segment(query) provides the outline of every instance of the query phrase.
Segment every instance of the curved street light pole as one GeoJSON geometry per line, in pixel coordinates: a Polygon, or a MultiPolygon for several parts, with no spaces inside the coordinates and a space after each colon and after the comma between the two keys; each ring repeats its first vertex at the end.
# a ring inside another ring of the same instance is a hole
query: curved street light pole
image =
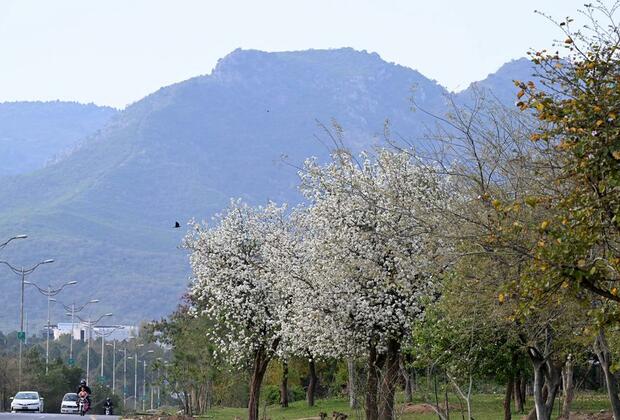
{"type": "Polygon", "coordinates": [[[69,359],[73,361],[73,351],[74,331],[75,327],[74,320],[75,314],[81,312],[87,305],[100,302],[98,299],[94,299],[87,302],[76,308],[76,303],[74,302],[70,305],[66,305],[62,303],[61,304],[66,311],[70,312],[71,319],[70,348],[70,352],[69,359]]]}
{"type": "MultiPolygon", "coordinates": [[[[101,358],[100,377],[104,378],[104,363],[105,341],[105,337],[109,336],[117,330],[119,329],[123,329],[125,327],[119,326],[114,326],[112,329],[106,332],[101,332],[95,331],[95,335],[96,335],[100,336],[102,340],[101,347],[101,358]]],[[[115,367],[115,364],[113,361],[113,371],[115,367]]]]}
{"type": "Polygon", "coordinates": [[[2,243],[0,243],[0,250],[2,249],[12,241],[18,239],[25,239],[29,236],[25,235],[17,235],[15,236],[10,238],[4,242],[2,243]]]}
{"type": "Polygon", "coordinates": [[[113,344],[106,344],[107,346],[111,346],[112,348],[113,355],[112,366],[113,366],[112,371],[112,394],[115,395],[116,393],[116,353],[116,345],[117,341],[115,338],[112,343],[113,344]]]}
{"type": "Polygon", "coordinates": [[[25,281],[24,283],[32,286],[36,288],[38,292],[47,297],[47,319],[46,342],[46,365],[45,374],[48,375],[49,363],[49,352],[50,328],[50,303],[53,301],[57,301],[53,297],[59,294],[66,286],[73,285],[77,284],[77,281],[70,281],[63,284],[57,288],[52,288],[51,284],[49,284],[47,289],[42,288],[36,284],[31,282],[25,281]]]}
{"type": "MultiPolygon", "coordinates": [[[[92,328],[104,317],[109,317],[113,315],[112,313],[108,313],[100,316],[93,322],[90,316],[87,321],[78,316],[77,317],[82,323],[87,325],[89,333],[87,347],[87,358],[86,377],[86,381],[89,385],[90,365],[90,350],[92,338],[92,328]]],[[[66,315],[71,315],[70,313],[66,315]]]]}
{"type": "MultiPolygon", "coordinates": [[[[138,347],[142,347],[145,345],[141,343],[140,344],[136,344],[135,346],[134,365],[134,411],[137,411],[138,393],[138,347]]],[[[130,359],[133,357],[129,357],[130,359]]]]}
{"type": "MultiPolygon", "coordinates": [[[[146,395],[146,369],[147,363],[146,358],[146,354],[143,357],[143,387],[142,396],[143,394],[142,403],[142,409],[143,413],[145,411],[146,395]]],[[[154,353],[154,350],[148,350],[146,353],[154,353]]]]}
{"type": "MultiPolygon", "coordinates": [[[[23,341],[25,340],[24,323],[24,296],[25,280],[26,276],[34,272],[40,265],[54,263],[54,259],[48,259],[43,261],[42,261],[29,268],[24,268],[23,266],[19,268],[12,265],[6,261],[0,261],[0,264],[6,265],[10,270],[21,278],[20,316],[19,349],[18,385],[21,388],[22,372],[22,363],[23,341]]],[[[7,244],[10,240],[6,242],[7,244]]]]}

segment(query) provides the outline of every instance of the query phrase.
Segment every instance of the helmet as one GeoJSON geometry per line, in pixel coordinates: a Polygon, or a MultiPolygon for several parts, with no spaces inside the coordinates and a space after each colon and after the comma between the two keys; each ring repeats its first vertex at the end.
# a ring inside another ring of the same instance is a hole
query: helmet
{"type": "Polygon", "coordinates": [[[80,385],[84,385],[84,386],[86,385],[86,381],[85,379],[81,379],[80,384],[80,385]]]}
{"type": "Polygon", "coordinates": [[[108,401],[111,401],[111,399],[112,398],[108,397],[107,396],[106,401],[110,402],[108,401]]]}

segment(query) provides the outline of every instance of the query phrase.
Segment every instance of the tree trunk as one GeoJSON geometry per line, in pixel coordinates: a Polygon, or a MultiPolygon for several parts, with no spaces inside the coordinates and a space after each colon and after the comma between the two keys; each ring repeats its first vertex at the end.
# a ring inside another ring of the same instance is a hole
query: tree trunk
{"type": "Polygon", "coordinates": [[[514,387],[514,392],[515,410],[523,415],[524,412],[524,407],[525,395],[523,385],[525,383],[525,379],[523,376],[523,372],[520,372],[516,375],[514,387]]]}
{"type": "Polygon", "coordinates": [[[504,413],[504,420],[511,420],[511,408],[512,396],[514,385],[514,379],[513,375],[510,375],[508,381],[506,385],[506,389],[505,396],[503,403],[504,413]]]}
{"type": "Polygon", "coordinates": [[[409,404],[413,402],[413,393],[411,376],[408,368],[404,368],[403,371],[403,375],[405,382],[404,395],[405,393],[405,402],[409,404]]]}
{"type": "Polygon", "coordinates": [[[356,377],[355,362],[353,358],[349,358],[347,361],[348,375],[348,387],[349,403],[349,407],[353,409],[358,407],[356,391],[356,377]]]}
{"type": "Polygon", "coordinates": [[[467,419],[470,420],[472,419],[471,394],[473,383],[473,377],[470,373],[468,383],[467,394],[465,394],[454,377],[448,373],[447,374],[448,378],[459,395],[466,402],[467,408],[467,419]]]}
{"type": "Polygon", "coordinates": [[[536,408],[534,406],[526,416],[525,416],[524,420],[537,420],[536,408]]]}
{"type": "Polygon", "coordinates": [[[614,374],[610,371],[611,361],[611,354],[608,347],[605,335],[604,330],[600,329],[594,343],[594,350],[598,358],[603,371],[607,387],[608,395],[612,408],[614,420],[620,420],[620,400],[618,396],[618,385],[614,374]]]}
{"type": "Polygon", "coordinates": [[[400,364],[400,343],[394,339],[390,339],[387,344],[386,367],[382,382],[380,395],[381,397],[379,415],[379,420],[394,420],[394,404],[396,389],[396,385],[398,381],[400,364]]]}
{"type": "Polygon", "coordinates": [[[378,391],[380,371],[382,367],[384,357],[377,354],[377,350],[375,345],[370,345],[369,349],[367,369],[366,396],[366,404],[365,408],[366,420],[378,420],[379,415],[378,412],[378,391]]]}
{"type": "Polygon", "coordinates": [[[561,414],[560,418],[569,419],[570,415],[570,410],[571,406],[574,396],[574,389],[573,366],[573,360],[572,355],[569,355],[562,370],[562,380],[564,392],[564,397],[563,401],[561,414]]]}
{"type": "Polygon", "coordinates": [[[308,406],[313,407],[315,403],[315,395],[318,379],[317,381],[316,368],[314,358],[311,357],[309,360],[309,381],[307,391],[307,402],[308,406]]]}
{"type": "Polygon", "coordinates": [[[280,405],[284,408],[288,407],[289,402],[288,395],[288,363],[284,361],[282,363],[282,377],[280,387],[280,405]]]}
{"type": "Polygon", "coordinates": [[[536,417],[539,420],[550,420],[551,412],[546,405],[547,396],[544,395],[543,390],[545,379],[545,370],[546,366],[545,359],[536,348],[530,347],[528,351],[534,369],[534,384],[533,388],[536,417]]]}
{"type": "Polygon", "coordinates": [[[261,348],[255,352],[253,367],[253,371],[250,386],[248,409],[248,420],[259,420],[259,404],[261,387],[264,376],[270,359],[263,348],[261,348]]]}

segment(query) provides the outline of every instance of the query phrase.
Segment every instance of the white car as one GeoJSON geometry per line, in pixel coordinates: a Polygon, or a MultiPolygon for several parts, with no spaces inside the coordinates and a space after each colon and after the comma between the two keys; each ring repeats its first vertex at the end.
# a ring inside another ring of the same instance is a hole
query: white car
{"type": "Polygon", "coordinates": [[[24,411],[43,412],[44,405],[43,404],[43,399],[38,392],[34,391],[20,391],[13,397],[11,397],[11,412],[24,411]]]}
{"type": "Polygon", "coordinates": [[[66,393],[63,398],[61,403],[60,414],[71,414],[78,413],[78,395],[75,393],[66,393]]]}

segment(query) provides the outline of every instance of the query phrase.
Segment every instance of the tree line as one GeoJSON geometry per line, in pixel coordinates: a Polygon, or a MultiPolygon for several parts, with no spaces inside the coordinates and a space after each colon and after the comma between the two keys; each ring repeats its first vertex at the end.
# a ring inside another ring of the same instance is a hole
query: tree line
{"type": "Polygon", "coordinates": [[[258,420],[261,387],[274,359],[280,364],[282,405],[287,404],[287,367],[304,362],[306,400],[313,405],[317,384],[316,365],[322,363],[330,376],[344,369],[351,405],[362,407],[366,420],[391,419],[396,417],[395,394],[402,383],[410,394],[417,370],[430,383],[417,387],[441,419],[448,419],[448,406],[440,403],[430,379],[439,372],[465,403],[465,417],[475,418],[470,399],[474,382],[491,378],[505,385],[504,419],[510,419],[512,401],[523,411],[527,382],[535,400],[527,418],[549,419],[558,395],[563,390],[562,415],[568,419],[576,386],[574,374],[595,359],[601,366],[615,420],[620,420],[620,402],[614,370],[618,344],[620,244],[620,68],[619,64],[620,30],[613,17],[620,3],[586,5],[583,14],[590,24],[576,29],[571,18],[553,22],[564,36],[553,51],[529,52],[536,71],[532,81],[515,81],[515,107],[503,106],[482,90],[467,104],[453,102],[449,115],[434,115],[437,122],[422,143],[391,135],[388,123],[383,146],[356,154],[347,148],[345,131],[337,125],[324,129],[334,147],[329,162],[308,159],[299,172],[304,204],[293,208],[272,202],[256,208],[236,199],[211,223],[194,223],[185,240],[193,275],[184,305],[170,318],[152,326],[154,338],[174,345],[172,366],[186,410],[204,411],[223,366],[243,368],[234,380],[247,380],[248,419],[258,420]]]}

